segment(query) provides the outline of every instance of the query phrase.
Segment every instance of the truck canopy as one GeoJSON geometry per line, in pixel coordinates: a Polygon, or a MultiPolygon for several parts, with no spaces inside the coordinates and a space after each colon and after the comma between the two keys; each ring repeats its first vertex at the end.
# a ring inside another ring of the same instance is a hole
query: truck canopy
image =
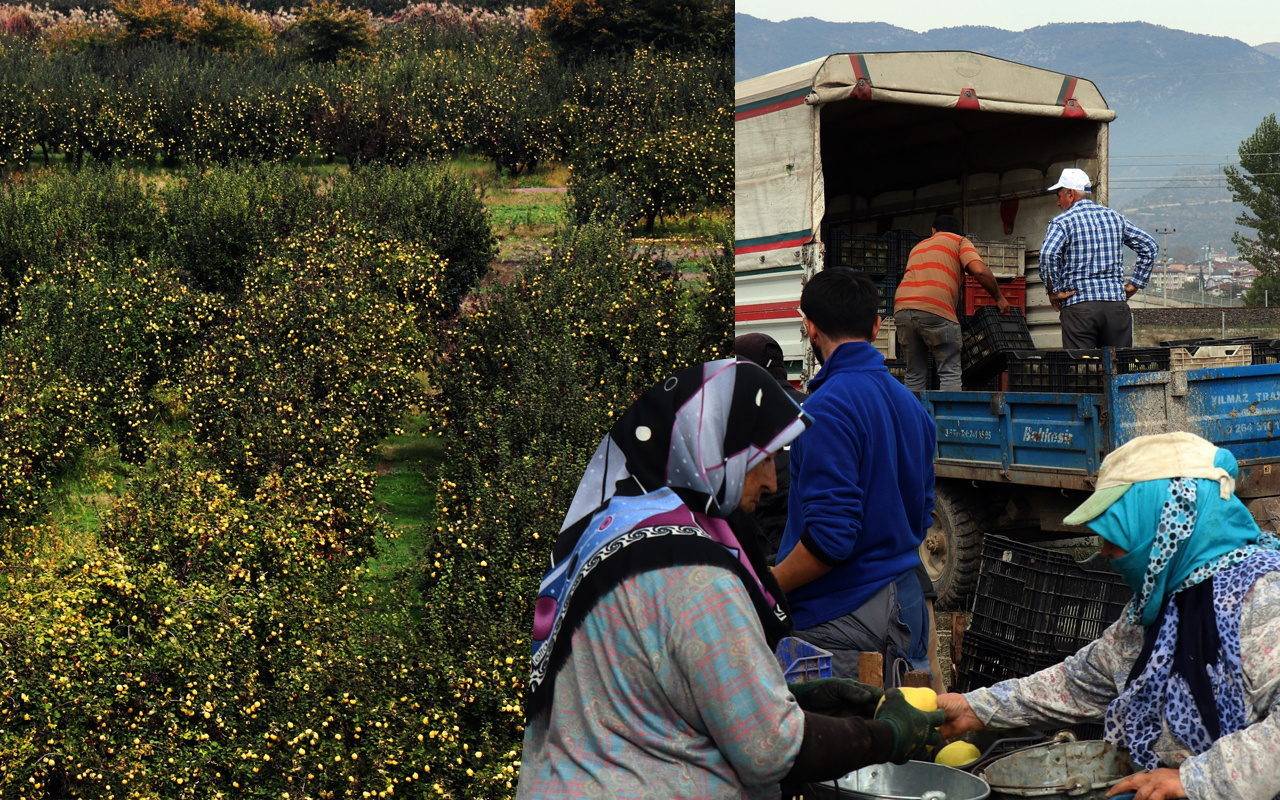
{"type": "MultiPolygon", "coordinates": [[[[1092,81],[969,52],[947,51],[832,55],[737,84],[735,101],[736,159],[735,252],[738,333],[756,330],[773,334],[792,363],[803,354],[796,307],[802,272],[820,267],[824,231],[838,229],[853,235],[905,228],[927,236],[935,212],[958,212],[969,234],[985,239],[1022,237],[1026,243],[1028,284],[1039,283],[1036,256],[1047,222],[1057,211],[1047,189],[1063,167],[1081,167],[1094,177],[1093,199],[1107,202],[1107,125],[1115,116],[1092,81]]],[[[1044,299],[1044,309],[1027,309],[1037,344],[1045,347],[1057,338],[1057,318],[1044,299]]]]}

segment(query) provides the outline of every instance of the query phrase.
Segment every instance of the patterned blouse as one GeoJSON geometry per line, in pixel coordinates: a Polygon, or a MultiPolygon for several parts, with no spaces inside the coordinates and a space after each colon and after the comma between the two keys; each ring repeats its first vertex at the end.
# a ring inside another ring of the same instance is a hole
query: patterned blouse
{"type": "MultiPolygon", "coordinates": [[[[1154,746],[1166,766],[1179,768],[1184,789],[1192,800],[1269,800],[1280,797],[1280,573],[1271,573],[1257,580],[1245,596],[1239,627],[1249,727],[1219,739],[1206,751],[1197,756],[1165,730],[1154,746]]],[[[1111,701],[1121,692],[1143,646],[1143,628],[1121,618],[1100,637],[1063,662],[1024,679],[1010,680],[965,695],[977,716],[992,729],[1025,726],[1038,727],[1100,721],[1111,701]]]]}
{"type": "Polygon", "coordinates": [[[803,739],[804,719],[765,640],[760,621],[738,576],[718,566],[694,565],[648,571],[623,581],[594,606],[574,635],[571,651],[558,676],[550,709],[530,721],[525,731],[518,798],[779,798],[779,783],[793,765],[803,739]]]}

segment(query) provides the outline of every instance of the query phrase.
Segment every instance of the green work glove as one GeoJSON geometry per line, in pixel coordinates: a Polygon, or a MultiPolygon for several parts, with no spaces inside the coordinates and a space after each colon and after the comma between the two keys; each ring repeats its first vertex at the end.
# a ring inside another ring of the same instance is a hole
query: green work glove
{"type": "Polygon", "coordinates": [[[924,757],[927,747],[941,745],[942,739],[939,728],[946,720],[946,712],[942,710],[928,712],[922,711],[909,704],[900,689],[892,689],[885,694],[885,700],[874,718],[889,725],[894,731],[894,747],[892,761],[898,764],[904,763],[914,756],[924,757]]]}
{"type": "Polygon", "coordinates": [[[879,699],[885,694],[882,689],[848,679],[838,678],[822,678],[810,682],[790,684],[788,686],[802,710],[834,717],[873,717],[879,699]]]}

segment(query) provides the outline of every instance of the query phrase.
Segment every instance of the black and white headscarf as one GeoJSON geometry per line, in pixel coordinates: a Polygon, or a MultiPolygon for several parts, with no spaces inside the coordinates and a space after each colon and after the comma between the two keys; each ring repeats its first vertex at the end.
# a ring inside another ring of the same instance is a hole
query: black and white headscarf
{"type": "Polygon", "coordinates": [[[528,714],[534,715],[549,702],[557,671],[567,655],[574,631],[600,598],[627,577],[662,567],[703,563],[724,566],[739,576],[753,601],[771,647],[791,630],[782,595],[751,535],[738,535],[735,529],[745,515],[737,512],[747,473],[802,432],[811,420],[762,367],[729,359],[711,362],[681,371],[644,393],[621,417],[598,447],[580,484],[553,549],[552,566],[542,580],[535,609],[532,670],[528,714]]]}

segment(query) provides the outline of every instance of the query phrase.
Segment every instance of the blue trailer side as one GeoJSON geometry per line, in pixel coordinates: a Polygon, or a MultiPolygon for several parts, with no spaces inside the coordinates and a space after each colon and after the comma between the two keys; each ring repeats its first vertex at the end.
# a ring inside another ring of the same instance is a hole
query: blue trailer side
{"type": "MultiPolygon", "coordinates": [[[[936,473],[938,478],[935,524],[920,553],[938,588],[941,606],[961,607],[975,577],[982,535],[989,530],[1017,536],[1019,531],[1088,534],[1085,530],[1062,525],[1061,518],[1093,488],[1103,456],[1136,436],[1188,430],[1232,451],[1241,464],[1236,491],[1266,523],[1260,504],[1280,494],[1280,363],[1194,370],[1104,375],[1102,394],[967,392],[925,392],[921,398],[937,425],[936,473]]],[[[1110,351],[1105,352],[1105,372],[1111,373],[1110,351]]],[[[1271,505],[1270,515],[1280,514],[1280,504],[1271,505]]]]}

